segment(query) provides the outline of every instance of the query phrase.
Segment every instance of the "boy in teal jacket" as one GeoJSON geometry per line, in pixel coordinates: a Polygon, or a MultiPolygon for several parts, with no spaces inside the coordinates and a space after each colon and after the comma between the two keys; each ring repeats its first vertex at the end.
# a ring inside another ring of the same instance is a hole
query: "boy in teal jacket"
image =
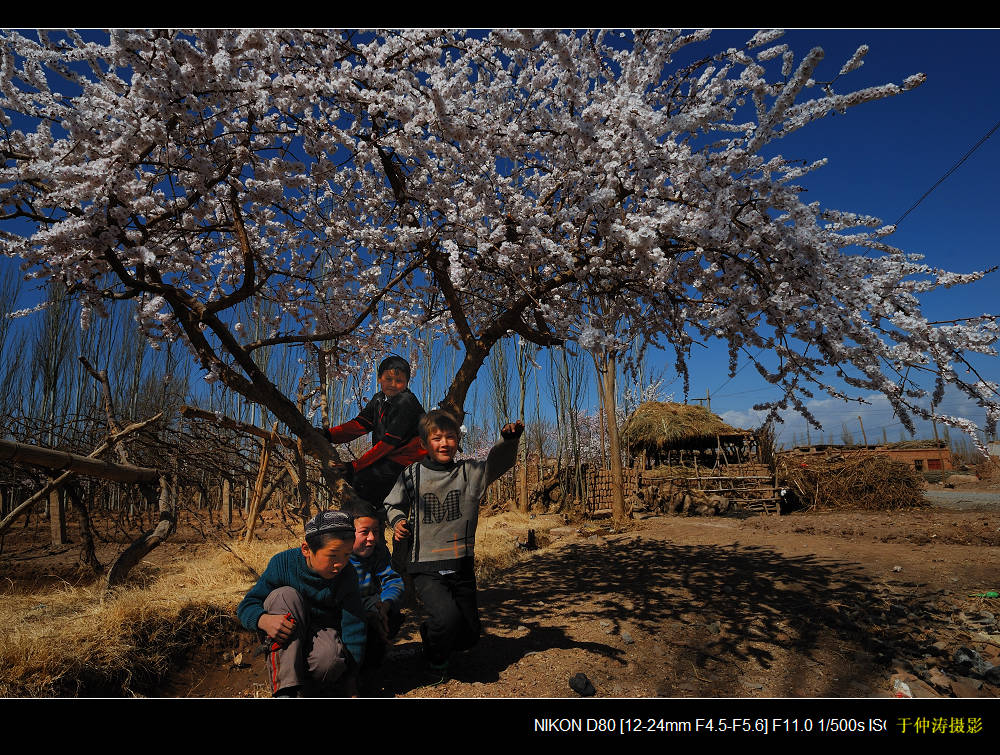
{"type": "Polygon", "coordinates": [[[264,573],[238,606],[237,615],[242,625],[263,634],[269,647],[268,667],[272,693],[275,697],[304,696],[308,694],[328,695],[340,691],[354,696],[357,692],[357,670],[364,658],[366,628],[357,577],[350,563],[355,537],[353,519],[345,512],[327,511],[318,514],[305,525],[305,540],[301,546],[278,553],[270,561],[264,573]]]}

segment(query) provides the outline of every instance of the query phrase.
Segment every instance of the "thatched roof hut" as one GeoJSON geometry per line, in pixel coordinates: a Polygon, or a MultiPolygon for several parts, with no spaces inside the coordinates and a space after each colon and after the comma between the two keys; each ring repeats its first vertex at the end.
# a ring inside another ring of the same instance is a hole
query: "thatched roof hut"
{"type": "Polygon", "coordinates": [[[622,444],[632,456],[636,456],[643,451],[655,453],[677,449],[690,449],[713,448],[719,443],[731,443],[754,437],[752,432],[731,427],[701,405],[695,405],[661,402],[647,402],[640,405],[626,421],[621,432],[622,444]]]}

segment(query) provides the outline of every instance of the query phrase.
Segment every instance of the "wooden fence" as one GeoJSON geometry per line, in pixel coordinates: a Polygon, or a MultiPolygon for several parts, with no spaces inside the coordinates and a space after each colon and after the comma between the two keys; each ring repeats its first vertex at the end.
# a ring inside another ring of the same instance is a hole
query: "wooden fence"
{"type": "MultiPolygon", "coordinates": [[[[775,514],[778,510],[778,499],[774,476],[765,465],[748,463],[722,466],[713,469],[705,468],[690,475],[690,468],[685,475],[675,477],[663,474],[663,466],[657,471],[628,468],[622,469],[624,497],[636,496],[640,487],[657,486],[670,479],[684,487],[728,498],[748,510],[775,514]]],[[[588,515],[612,513],[612,474],[609,469],[587,470],[584,480],[584,508],[588,515]]]]}

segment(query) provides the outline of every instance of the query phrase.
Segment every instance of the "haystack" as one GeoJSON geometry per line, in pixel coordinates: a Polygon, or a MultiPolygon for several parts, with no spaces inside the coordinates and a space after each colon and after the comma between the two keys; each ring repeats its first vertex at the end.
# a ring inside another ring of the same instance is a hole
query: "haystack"
{"type": "Polygon", "coordinates": [[[663,402],[645,402],[626,420],[621,433],[622,444],[632,456],[636,456],[642,451],[657,453],[680,448],[701,448],[714,447],[720,442],[741,440],[752,433],[732,427],[702,406],[663,402]]]}
{"type": "Polygon", "coordinates": [[[819,509],[841,509],[879,511],[920,507],[926,505],[923,496],[924,480],[909,464],[891,460],[886,455],[866,453],[846,453],[826,457],[783,454],[779,459],[777,476],[780,484],[789,487],[804,506],[819,509]]]}

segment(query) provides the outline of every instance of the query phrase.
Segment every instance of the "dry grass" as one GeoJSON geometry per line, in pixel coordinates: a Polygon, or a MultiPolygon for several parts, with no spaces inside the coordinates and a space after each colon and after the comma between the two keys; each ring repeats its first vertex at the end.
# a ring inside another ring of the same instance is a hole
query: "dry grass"
{"type": "Polygon", "coordinates": [[[922,477],[907,464],[876,454],[847,454],[828,457],[804,456],[791,454],[780,457],[778,464],[778,478],[780,483],[789,486],[796,494],[803,505],[820,509],[891,510],[924,506],[922,477]]]}
{"type": "Polygon", "coordinates": [[[0,620],[7,630],[0,635],[0,697],[30,697],[148,694],[178,660],[193,648],[232,636],[239,631],[234,616],[235,606],[255,579],[247,564],[259,572],[277,549],[274,542],[230,545],[232,552],[206,545],[197,557],[180,558],[166,567],[142,562],[128,586],[102,599],[101,586],[76,587],[69,585],[26,594],[14,592],[3,597],[0,620]]]}
{"type": "MultiPolygon", "coordinates": [[[[0,636],[0,697],[140,696],[153,693],[165,676],[193,649],[219,643],[229,643],[243,632],[235,620],[235,607],[277,551],[299,545],[301,540],[289,537],[248,544],[207,542],[169,559],[162,558],[168,546],[158,550],[133,570],[127,587],[103,598],[100,585],[82,587],[64,583],[58,587],[26,593],[12,583],[0,602],[0,621],[6,630],[0,636]]],[[[526,540],[529,527],[540,538],[560,522],[557,516],[532,519],[514,512],[481,519],[477,536],[477,578],[484,585],[520,559],[524,551],[516,545],[526,540]]]]}
{"type": "Polygon", "coordinates": [[[557,516],[537,517],[531,520],[528,515],[514,511],[479,519],[476,539],[476,572],[477,582],[484,585],[494,581],[501,572],[517,563],[523,556],[525,551],[518,547],[518,542],[526,542],[529,529],[535,530],[536,538],[547,537],[549,530],[563,523],[557,516]]]}

